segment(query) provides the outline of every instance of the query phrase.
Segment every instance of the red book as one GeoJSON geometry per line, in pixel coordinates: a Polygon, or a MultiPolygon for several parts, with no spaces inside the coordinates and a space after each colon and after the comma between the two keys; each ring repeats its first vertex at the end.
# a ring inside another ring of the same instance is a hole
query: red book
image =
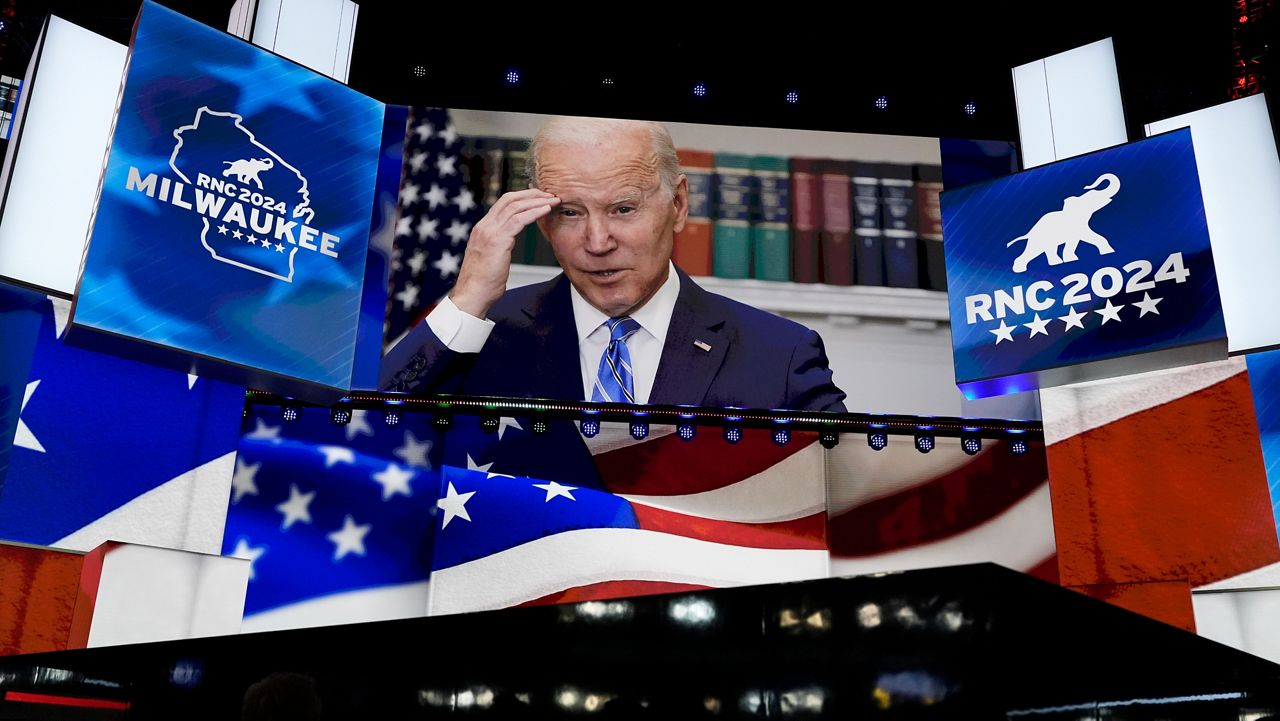
{"type": "Polygon", "coordinates": [[[689,214],[684,228],[675,235],[672,259],[676,266],[693,276],[712,276],[713,220],[713,198],[714,156],[711,152],[683,149],[677,151],[681,164],[681,172],[688,177],[689,201],[689,214]]]}
{"type": "Polygon", "coordinates": [[[791,200],[792,278],[795,282],[816,283],[821,281],[818,230],[821,224],[821,190],[819,165],[822,161],[810,158],[791,158],[791,200]]]}
{"type": "Polygon", "coordinates": [[[828,160],[819,163],[820,183],[821,222],[819,233],[822,262],[822,282],[837,285],[854,285],[854,247],[852,241],[852,205],[850,164],[842,161],[828,160]]]}

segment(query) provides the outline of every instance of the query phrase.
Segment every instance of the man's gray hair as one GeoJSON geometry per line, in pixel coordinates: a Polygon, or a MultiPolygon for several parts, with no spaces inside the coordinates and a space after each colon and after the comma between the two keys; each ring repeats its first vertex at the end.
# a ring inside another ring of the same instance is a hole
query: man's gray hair
{"type": "Polygon", "coordinates": [[[674,195],[680,172],[680,163],[671,135],[665,126],[657,122],[583,117],[554,117],[545,123],[529,143],[526,173],[531,187],[539,188],[539,152],[546,145],[579,145],[600,142],[612,136],[631,131],[642,130],[648,134],[652,150],[657,159],[657,169],[662,189],[670,196],[674,195]]]}

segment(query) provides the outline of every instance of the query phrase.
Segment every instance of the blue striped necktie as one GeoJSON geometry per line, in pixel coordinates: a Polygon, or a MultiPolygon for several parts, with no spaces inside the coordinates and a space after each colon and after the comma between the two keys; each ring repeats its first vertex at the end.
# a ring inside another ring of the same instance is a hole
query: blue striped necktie
{"type": "Polygon", "coordinates": [[[601,359],[591,398],[592,402],[618,402],[635,403],[634,378],[629,351],[626,340],[641,328],[640,324],[629,316],[607,320],[604,325],[610,330],[610,341],[601,359]]]}

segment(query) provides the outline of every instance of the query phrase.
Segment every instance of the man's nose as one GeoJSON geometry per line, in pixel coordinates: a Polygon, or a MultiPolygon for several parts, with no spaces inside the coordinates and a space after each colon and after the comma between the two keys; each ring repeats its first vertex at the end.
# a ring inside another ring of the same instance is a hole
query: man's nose
{"type": "Polygon", "coordinates": [[[593,216],[588,219],[586,226],[586,251],[594,255],[602,255],[610,252],[616,247],[616,243],[612,237],[607,219],[600,216],[593,216]]]}

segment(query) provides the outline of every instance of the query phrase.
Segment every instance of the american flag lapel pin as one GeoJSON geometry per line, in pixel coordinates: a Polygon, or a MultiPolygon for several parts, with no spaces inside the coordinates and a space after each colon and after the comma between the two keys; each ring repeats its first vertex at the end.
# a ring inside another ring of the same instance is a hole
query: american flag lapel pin
{"type": "Polygon", "coordinates": [[[711,345],[701,340],[694,340],[693,345],[705,352],[709,352],[712,348],[711,345]]]}

